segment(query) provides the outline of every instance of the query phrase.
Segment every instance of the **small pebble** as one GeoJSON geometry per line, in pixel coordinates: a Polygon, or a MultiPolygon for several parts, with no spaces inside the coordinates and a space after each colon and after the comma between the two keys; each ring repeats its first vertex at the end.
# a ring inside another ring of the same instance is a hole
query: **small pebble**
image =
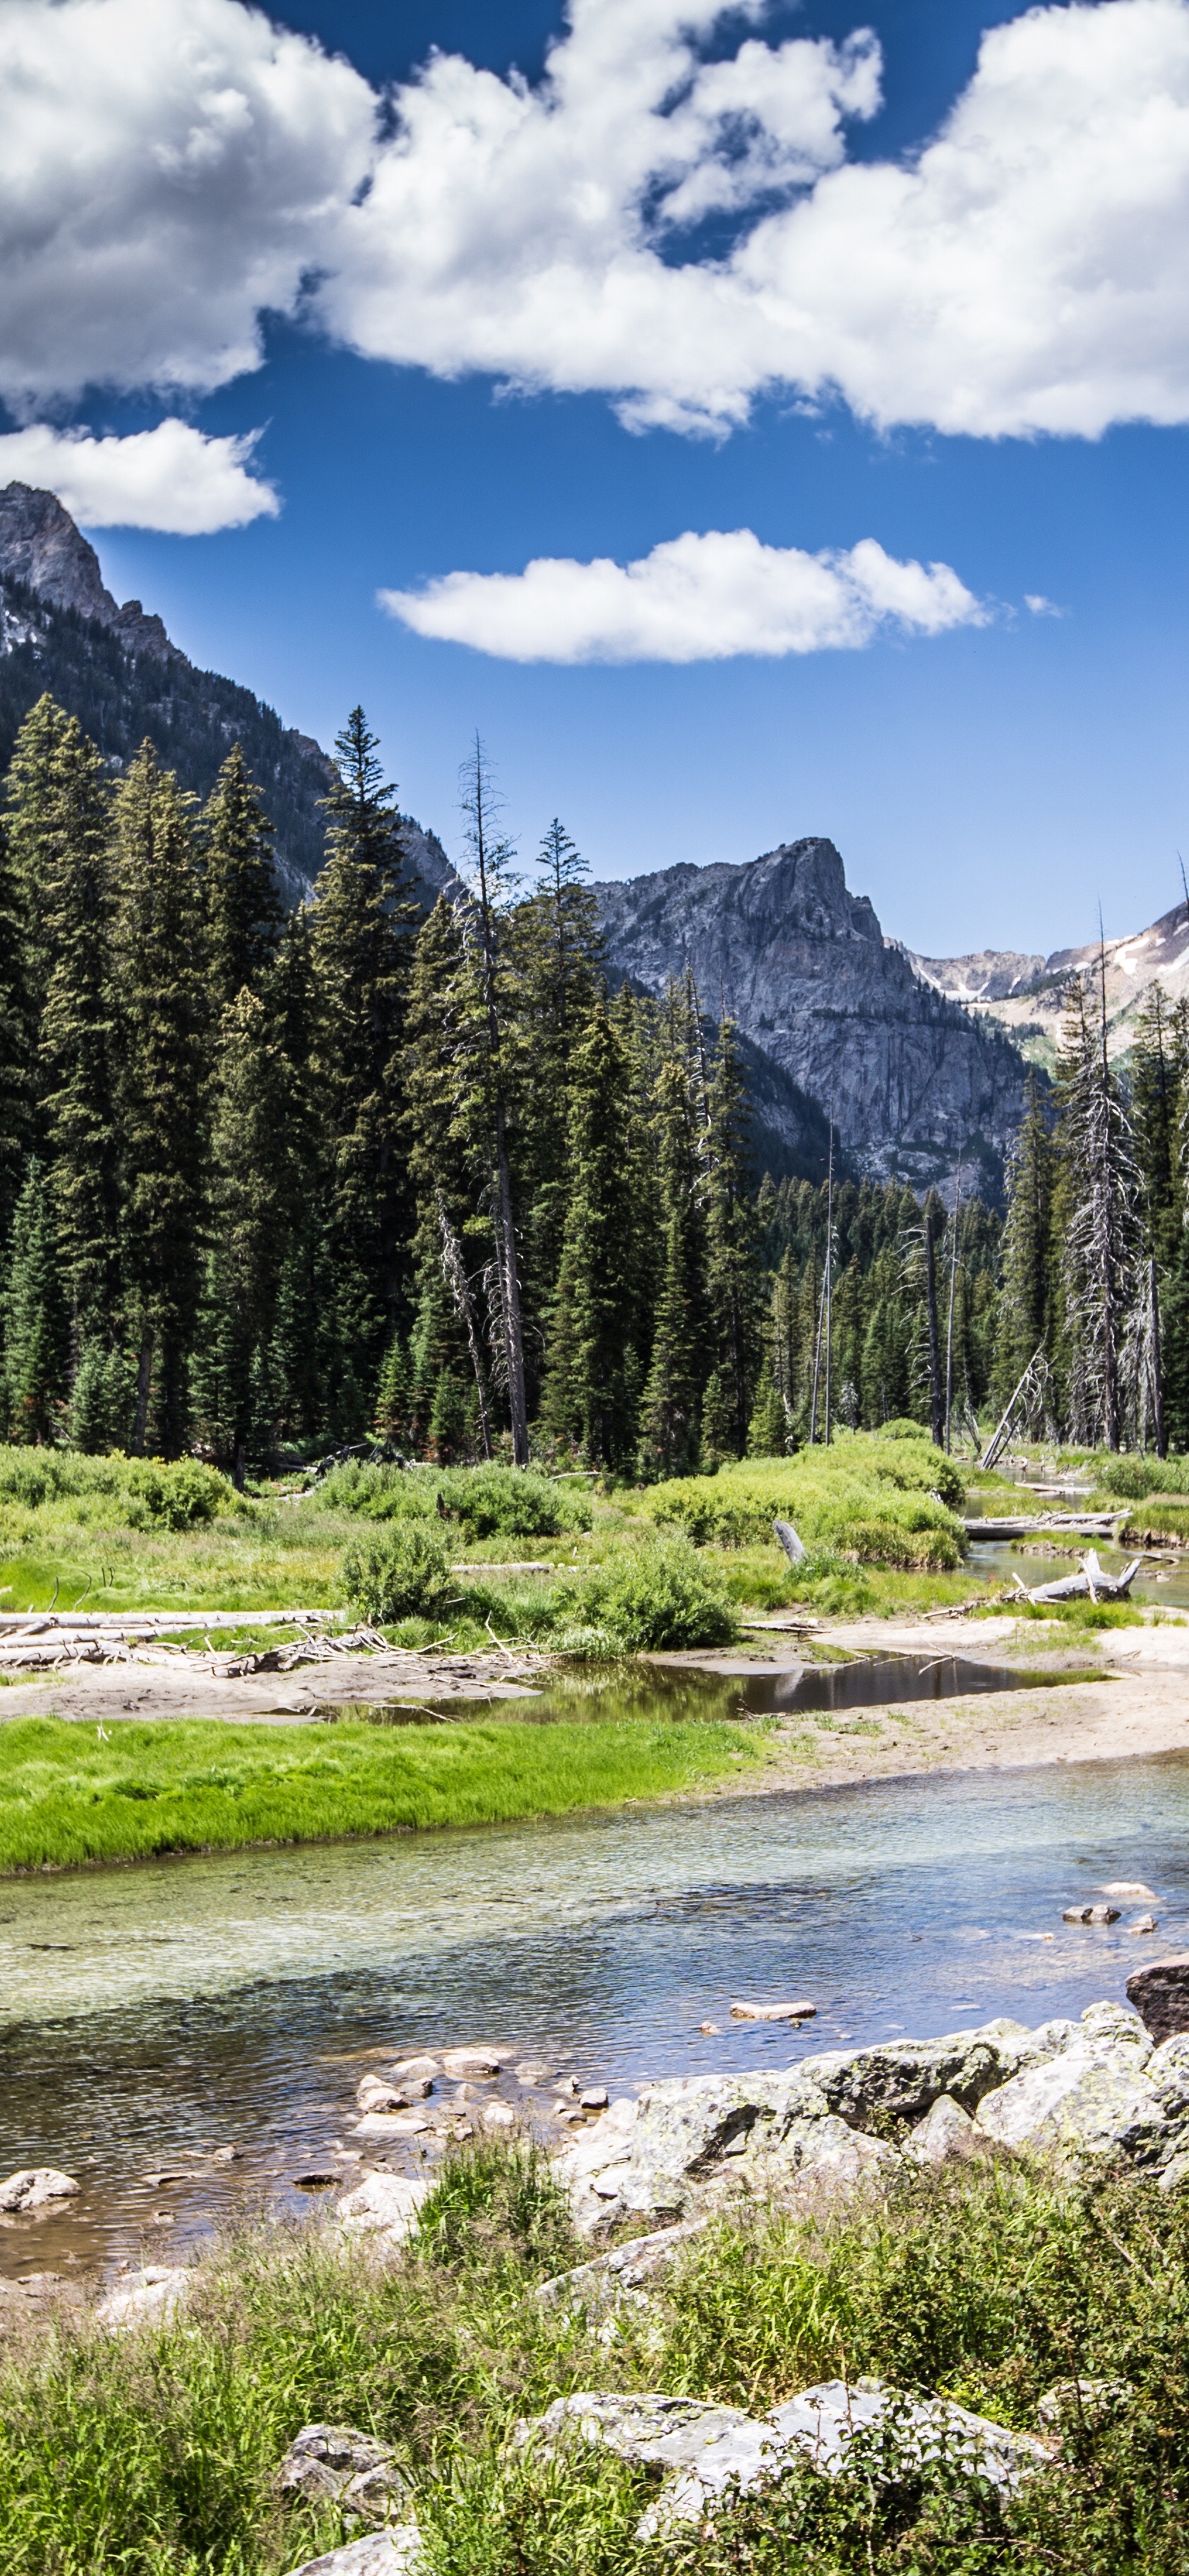
{"type": "Polygon", "coordinates": [[[700,2035],[721,2035],[720,2027],[712,2022],[707,2021],[699,2025],[700,2035]]]}

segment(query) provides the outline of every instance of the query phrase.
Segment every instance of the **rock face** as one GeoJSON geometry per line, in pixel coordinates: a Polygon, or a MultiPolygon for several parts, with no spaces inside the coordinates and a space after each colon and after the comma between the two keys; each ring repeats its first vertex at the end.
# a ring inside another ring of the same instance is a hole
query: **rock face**
{"type": "Polygon", "coordinates": [[[730,2197],[828,2199],[893,2172],[903,2156],[917,2164],[990,2149],[1024,2153],[1066,2172],[1097,2161],[1117,2161],[1150,2172],[1168,2189],[1189,2175],[1189,2033],[1156,2046],[1138,2016],[1108,2001],[1089,2007],[1078,2022],[1057,2018],[1034,2030],[1005,2019],[928,2041],[810,2054],[785,2071],[667,2080],[645,2089],[637,2103],[623,2098],[558,2156],[581,2230],[592,2235],[623,2217],[645,2217],[661,2224],[692,2218],[730,2197]]]}
{"type": "MultiPolygon", "coordinates": [[[[292,905],[304,900],[324,857],[329,760],[316,740],[288,728],[250,690],[220,675],[199,671],[170,639],[161,620],[132,599],[119,607],[103,582],[98,557],[55,494],[17,483],[0,488],[0,770],[6,767],[19,724],[46,689],[79,721],[117,772],[149,735],[164,765],[177,771],[182,787],[205,798],[232,744],[239,739],[276,829],[276,867],[283,898],[292,905]]],[[[436,837],[402,817],[407,856],[417,898],[425,908],[458,882],[436,837]]]]}
{"type": "Polygon", "coordinates": [[[885,939],[870,901],[847,890],[841,856],[831,841],[814,837],[782,846],[747,865],[684,866],[598,889],[612,972],[653,995],[690,967],[706,1008],[717,1011],[720,992],[745,1036],[824,1108],[831,1104],[841,1142],[858,1166],[875,1176],[899,1175],[918,1187],[951,1174],[957,1157],[967,1166],[963,1188],[998,1186],[1004,1153],[1021,1114],[1024,1074],[1021,1059],[1000,1031],[974,1023],[966,1011],[925,983],[900,945],[885,939]]]}
{"type": "Polygon", "coordinates": [[[1151,1963],[1127,1980],[1127,1996],[1155,2041],[1161,2042],[1178,2033],[1189,2031],[1189,1956],[1151,1963]]]}

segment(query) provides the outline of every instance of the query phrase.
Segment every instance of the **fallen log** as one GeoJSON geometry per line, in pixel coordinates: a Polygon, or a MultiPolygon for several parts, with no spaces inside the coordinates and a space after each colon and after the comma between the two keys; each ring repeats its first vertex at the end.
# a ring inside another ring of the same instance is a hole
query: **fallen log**
{"type": "Polygon", "coordinates": [[[1107,1603],[1127,1598],[1133,1581],[1141,1566],[1142,1558],[1137,1557],[1117,1576],[1110,1575],[1101,1567],[1096,1550],[1089,1550],[1083,1559],[1080,1571],[1043,1586],[1028,1589],[1017,1574],[1016,1579],[1020,1595],[1033,1603],[1043,1604],[1088,1597],[1095,1603],[1107,1603]]]}
{"type": "Polygon", "coordinates": [[[1012,1540],[1061,1531],[1073,1536],[1110,1539],[1118,1525],[1129,1517],[1130,1505],[1116,1511],[1089,1515],[1049,1514],[1032,1516],[964,1518],[963,1526],[968,1538],[996,1541],[1012,1540]]]}

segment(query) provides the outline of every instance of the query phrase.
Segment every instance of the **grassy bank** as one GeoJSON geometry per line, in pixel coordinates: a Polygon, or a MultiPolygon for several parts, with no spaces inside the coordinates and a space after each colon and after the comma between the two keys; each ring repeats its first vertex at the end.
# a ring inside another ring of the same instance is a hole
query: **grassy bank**
{"type": "Polygon", "coordinates": [[[546,2166],[525,2150],[485,2146],[452,2158],[403,2264],[383,2277],[331,2252],[319,2236],[249,2238],[210,2267],[181,2322],[116,2341],[73,2321],[34,2330],[0,2367],[0,2508],[6,2576],[275,2576],[349,2536],[333,2507],[285,2506],[275,2493],[275,2467],[301,2424],[348,2422],[390,2441],[410,2482],[432,2576],[783,2576],[1112,2576],[1184,2576],[1189,2537],[1189,2198],[1128,2183],[1072,2194],[1013,2170],[905,2178],[888,2202],[819,2228],[764,2214],[696,2240],[645,2308],[623,2310],[614,2336],[533,2298],[533,2284],[583,2256],[546,2166]],[[653,2389],[731,2402],[758,2414],[816,2379],[876,2373],[904,2390],[940,2390],[1016,2429],[1035,2430],[1041,2397],[1080,2370],[1112,2381],[1106,2408],[1066,2404],[1060,2465],[1005,2506],[951,2460],[883,2486],[857,2471],[830,2481],[800,2467],[718,2524],[669,2546],[637,2542],[633,2527],[656,2487],[606,2454],[577,2448],[561,2468],[507,2446],[513,2424],[571,2389],[653,2389]]]}
{"type": "Polygon", "coordinates": [[[483,1722],[392,1727],[347,1720],[330,1728],[241,1726],[220,1722],[108,1720],[102,1735],[48,1715],[0,1727],[0,1872],[147,1857],[157,1854],[483,1824],[651,1799],[745,1774],[764,1759],[769,1736],[763,1726],[677,1718],[605,1718],[540,1726],[506,1717],[483,1722]]]}

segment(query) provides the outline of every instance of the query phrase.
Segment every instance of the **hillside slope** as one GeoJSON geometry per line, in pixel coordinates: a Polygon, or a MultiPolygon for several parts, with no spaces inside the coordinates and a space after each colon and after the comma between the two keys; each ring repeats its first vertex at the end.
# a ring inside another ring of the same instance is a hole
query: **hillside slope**
{"type": "Polygon", "coordinates": [[[1109,1053],[1115,1058],[1125,1055],[1133,1043],[1135,1020],[1157,983],[1171,1004],[1189,997],[1189,906],[1183,901],[1143,931],[1115,939],[1062,949],[1045,958],[1019,956],[1012,952],[983,952],[976,956],[948,959],[911,956],[915,971],[938,992],[957,999],[980,1018],[1000,1026],[1028,1057],[1051,1070],[1055,1060],[1067,995],[1076,977],[1097,991],[1101,974],[1105,979],[1109,1053]]]}
{"type": "MultiPolygon", "coordinates": [[[[46,689],[78,720],[115,770],[124,764],[147,735],[185,788],[205,798],[233,742],[239,741],[275,824],[277,875],[289,904],[302,901],[323,862],[329,761],[318,742],[289,728],[249,690],[218,674],[198,670],[171,641],[159,617],[145,613],[138,600],[119,607],[104,585],[97,556],[55,495],[12,482],[0,490],[0,773],[7,766],[20,722],[46,689]]],[[[455,880],[440,844],[406,817],[406,844],[426,902],[455,880]]]]}

